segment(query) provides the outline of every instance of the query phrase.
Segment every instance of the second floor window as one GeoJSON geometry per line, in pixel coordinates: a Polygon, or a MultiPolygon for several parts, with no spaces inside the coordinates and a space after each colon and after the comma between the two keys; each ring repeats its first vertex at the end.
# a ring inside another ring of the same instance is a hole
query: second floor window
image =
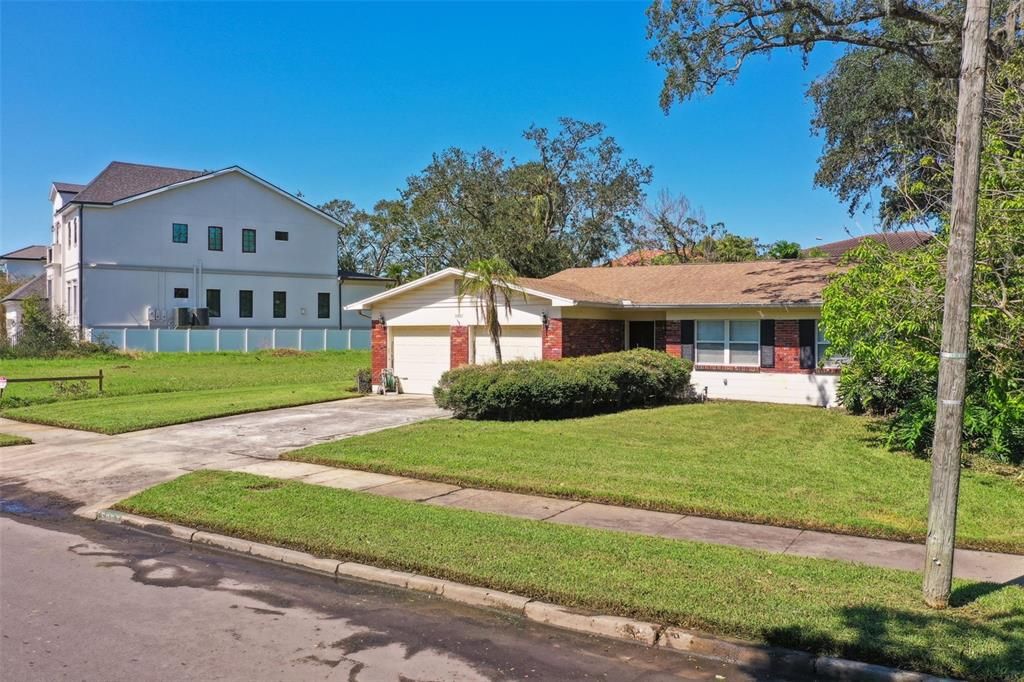
{"type": "Polygon", "coordinates": [[[282,291],[273,291],[273,318],[286,318],[286,292],[282,291]]]}
{"type": "Polygon", "coordinates": [[[218,226],[208,226],[208,250],[213,251],[223,251],[223,228],[218,226]]]}
{"type": "Polygon", "coordinates": [[[331,318],[330,294],[329,292],[320,292],[317,299],[318,307],[318,318],[322,319],[331,318]]]}
{"type": "Polygon", "coordinates": [[[246,228],[242,230],[242,253],[256,253],[256,233],[255,229],[246,228]]]}
{"type": "Polygon", "coordinates": [[[289,241],[289,233],[286,231],[275,231],[275,240],[280,241],[289,241]]]}
{"type": "Polygon", "coordinates": [[[172,243],[188,243],[188,225],[180,223],[172,223],[172,243]]]}

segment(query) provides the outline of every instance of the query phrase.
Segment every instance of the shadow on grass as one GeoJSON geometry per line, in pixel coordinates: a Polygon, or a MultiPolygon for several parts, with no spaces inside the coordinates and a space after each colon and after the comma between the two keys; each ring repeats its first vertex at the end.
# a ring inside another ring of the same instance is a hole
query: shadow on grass
{"type": "Polygon", "coordinates": [[[991,584],[977,584],[960,588],[953,594],[953,603],[963,609],[961,613],[945,612],[913,611],[866,605],[848,607],[842,610],[844,630],[811,630],[792,627],[765,632],[765,641],[774,646],[796,648],[839,657],[923,672],[975,680],[1024,680],[1024,607],[1007,599],[1005,609],[989,606],[984,614],[975,612],[969,604],[1000,591],[1019,589],[991,584]]]}

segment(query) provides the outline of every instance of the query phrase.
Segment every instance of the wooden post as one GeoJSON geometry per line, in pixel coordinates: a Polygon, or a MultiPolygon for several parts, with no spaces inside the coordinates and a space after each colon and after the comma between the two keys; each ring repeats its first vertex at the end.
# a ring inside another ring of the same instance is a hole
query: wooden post
{"type": "Polygon", "coordinates": [[[966,381],[980,166],[990,0],[968,0],[964,25],[955,146],[950,239],[948,252],[932,467],[923,593],[926,604],[934,608],[948,607],[951,588],[961,454],[963,407],[966,381]]]}
{"type": "Polygon", "coordinates": [[[98,373],[98,385],[99,393],[103,394],[103,381],[104,377],[102,368],[98,373]]]}

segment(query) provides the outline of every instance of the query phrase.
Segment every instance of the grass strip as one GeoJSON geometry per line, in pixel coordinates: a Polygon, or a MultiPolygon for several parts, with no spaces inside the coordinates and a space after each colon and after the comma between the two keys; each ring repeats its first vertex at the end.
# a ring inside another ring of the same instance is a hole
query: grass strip
{"type": "MultiPolygon", "coordinates": [[[[716,402],[624,412],[582,419],[514,423],[460,420],[432,421],[323,444],[286,454],[285,459],[426,479],[466,486],[544,495],[735,520],[898,540],[921,541],[925,537],[930,473],[929,461],[887,450],[878,443],[872,420],[835,411],[796,406],[730,402],[716,402]]],[[[958,523],[958,546],[1024,554],[1024,478],[966,469],[962,477],[958,523]]]]}
{"type": "Polygon", "coordinates": [[[1024,589],[956,580],[952,609],[936,612],[922,605],[919,574],[704,544],[559,525],[441,507],[240,473],[200,470],[143,492],[115,505],[120,510],[344,560],[353,560],[513,592],[574,607],[586,608],[775,645],[978,680],[1024,680],[1024,589]]]}
{"type": "Polygon", "coordinates": [[[190,391],[181,391],[74,400],[10,409],[3,413],[4,417],[29,422],[113,434],[263,410],[294,406],[358,396],[349,383],[329,384],[266,386],[190,391]]]}
{"type": "Polygon", "coordinates": [[[8,434],[0,433],[0,447],[9,446],[30,444],[33,442],[30,438],[8,434]]]}

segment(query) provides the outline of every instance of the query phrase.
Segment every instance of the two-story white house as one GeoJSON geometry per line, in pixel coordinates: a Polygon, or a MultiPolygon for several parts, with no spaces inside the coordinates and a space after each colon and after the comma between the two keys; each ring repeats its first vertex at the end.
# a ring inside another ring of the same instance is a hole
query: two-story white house
{"type": "Polygon", "coordinates": [[[338,328],[340,311],[337,260],[337,221],[308,203],[239,167],[207,172],[114,162],[86,185],[54,182],[50,191],[53,213],[51,257],[46,267],[46,291],[52,307],[62,309],[80,330],[105,327],[166,328],[180,325],[179,308],[198,311],[192,322],[204,322],[203,308],[208,312],[209,327],[338,328]]]}

